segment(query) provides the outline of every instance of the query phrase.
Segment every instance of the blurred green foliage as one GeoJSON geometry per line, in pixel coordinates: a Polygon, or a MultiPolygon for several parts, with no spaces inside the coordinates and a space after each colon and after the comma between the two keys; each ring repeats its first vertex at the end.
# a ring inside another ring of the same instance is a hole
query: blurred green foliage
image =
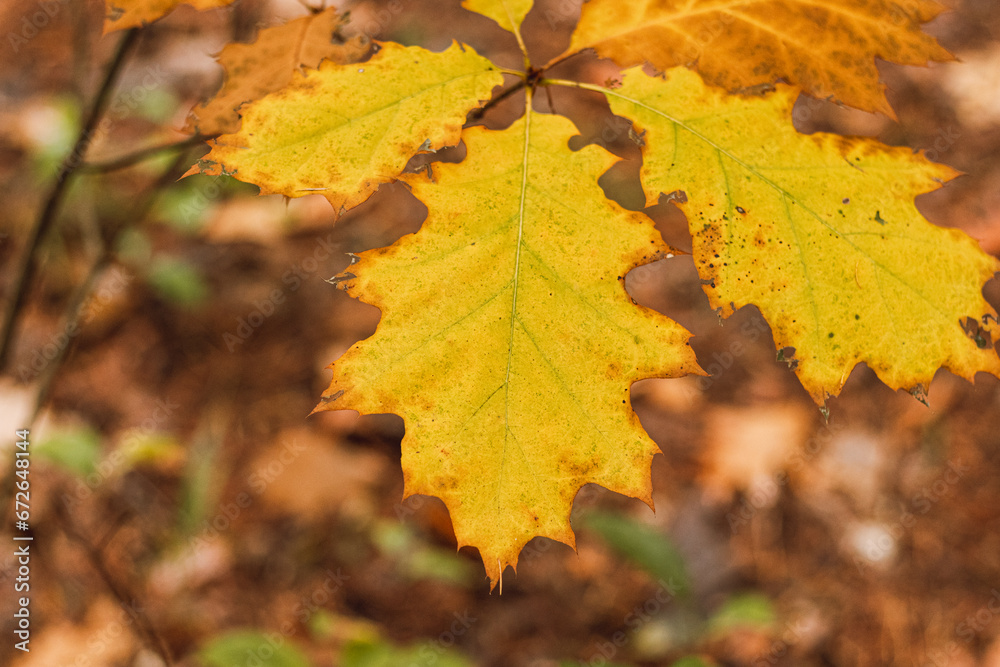
{"type": "Polygon", "coordinates": [[[270,635],[254,631],[236,631],[216,637],[198,652],[198,659],[204,667],[232,667],[236,665],[243,665],[259,667],[311,667],[309,660],[301,651],[289,644],[287,639],[275,633],[270,635]]]}
{"type": "Polygon", "coordinates": [[[651,526],[621,515],[596,511],[583,520],[583,527],[597,533],[615,552],[636,564],[657,580],[668,585],[673,594],[682,597],[690,590],[690,583],[683,558],[669,538],[651,526]]]}
{"type": "Polygon", "coordinates": [[[101,442],[99,433],[90,426],[84,426],[76,429],[57,432],[33,445],[33,451],[34,455],[47,460],[74,474],[85,477],[95,472],[101,455],[101,442]]]}
{"type": "Polygon", "coordinates": [[[404,648],[396,647],[381,639],[365,640],[348,641],[342,652],[339,663],[340,667],[474,667],[474,663],[453,648],[433,643],[424,643],[404,648]]]}
{"type": "Polygon", "coordinates": [[[199,305],[205,301],[208,295],[208,288],[200,272],[184,259],[164,257],[153,259],[152,265],[146,277],[148,283],[160,297],[169,302],[181,306],[191,307],[199,305]]]}
{"type": "Polygon", "coordinates": [[[714,634],[724,634],[735,629],[745,627],[767,629],[773,627],[776,619],[776,614],[772,603],[766,596],[756,593],[748,593],[733,596],[725,601],[708,622],[708,631],[714,634]]]}
{"type": "Polygon", "coordinates": [[[406,577],[416,580],[437,580],[463,587],[471,587],[475,579],[476,568],[469,561],[453,551],[432,545],[420,539],[408,525],[385,521],[374,525],[371,532],[372,542],[382,553],[394,559],[398,568],[406,577]]]}

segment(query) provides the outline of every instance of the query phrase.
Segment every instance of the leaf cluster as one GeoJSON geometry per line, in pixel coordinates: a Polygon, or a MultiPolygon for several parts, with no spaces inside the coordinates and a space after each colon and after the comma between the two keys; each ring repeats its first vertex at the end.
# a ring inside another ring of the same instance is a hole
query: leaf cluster
{"type": "Polygon", "coordinates": [[[941,367],[971,380],[979,370],[1000,375],[1000,361],[994,348],[996,314],[980,292],[999,267],[967,234],[933,226],[915,209],[914,197],[954,177],[957,172],[904,148],[891,148],[871,139],[796,132],[791,109],[800,93],[891,116],[874,59],[917,65],[952,57],[920,28],[941,10],[932,0],[787,0],[768,2],[741,0],[591,0],[585,4],[567,50],[543,65],[534,64],[520,29],[534,7],[531,0],[464,0],[464,8],[488,17],[513,36],[523,56],[523,69],[502,68],[457,41],[440,53],[389,42],[338,39],[342,19],[328,9],[264,31],[253,45],[229,45],[220,56],[228,77],[217,98],[195,109],[190,128],[217,136],[210,152],[190,173],[227,174],[288,198],[322,193],[339,213],[364,202],[383,184],[402,179],[430,211],[421,230],[388,247],[363,253],[338,284],[384,313],[377,332],[332,364],[333,379],[317,410],[355,409],[363,413],[395,412],[407,423],[402,452],[406,494],[439,495],[450,510],[459,544],[478,547],[494,584],[528,541],[539,535],[574,544],[568,515],[579,487],[593,482],[652,504],[648,465],[657,449],[628,405],[629,386],[638,379],[703,373],[688,343],[690,334],[672,319],[634,304],[624,289],[624,275],[636,266],[674,256],[645,215],[625,209],[605,197],[597,181],[618,159],[594,144],[573,153],[567,144],[577,130],[567,118],[535,110],[532,100],[541,88],[565,87],[602,95],[614,114],[627,119],[642,153],[641,181],[648,205],[668,194],[688,219],[695,264],[711,304],[725,316],[746,305],[757,306],[769,324],[778,350],[794,348],[796,375],[819,405],[840,391],[853,368],[864,362],[892,389],[925,387],[941,367]],[[588,48],[622,68],[618,77],[601,83],[552,78],[554,68],[588,48]],[[485,108],[523,89],[524,115],[504,130],[489,129],[467,122],[485,108]],[[423,174],[404,173],[411,158],[463,142],[469,154],[460,164],[436,163],[423,174]]]}

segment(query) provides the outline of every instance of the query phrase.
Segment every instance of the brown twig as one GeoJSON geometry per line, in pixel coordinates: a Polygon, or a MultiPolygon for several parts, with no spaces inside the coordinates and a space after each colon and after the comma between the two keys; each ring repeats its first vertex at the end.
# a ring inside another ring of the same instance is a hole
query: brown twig
{"type": "MultiPolygon", "coordinates": [[[[175,664],[167,642],[155,628],[148,617],[141,608],[136,609],[138,598],[128,586],[119,581],[112,574],[104,560],[102,551],[121,527],[121,515],[109,530],[108,534],[100,541],[100,548],[95,547],[86,536],[79,532],[73,525],[72,520],[61,501],[53,504],[58,521],[63,531],[70,540],[78,544],[83,550],[89,562],[106,586],[134,620],[144,641],[150,649],[157,653],[168,667],[175,664]]],[[[62,497],[62,492],[56,496],[62,497]]]]}
{"type": "Polygon", "coordinates": [[[121,41],[110,63],[101,86],[93,102],[70,155],[61,165],[55,181],[48,195],[42,212],[31,230],[15,274],[14,282],[4,315],[4,328],[0,342],[0,369],[5,366],[9,355],[17,316],[24,303],[29,286],[33,282],[37,268],[35,255],[39,245],[53,226],[61,204],[68,190],[68,186],[78,168],[99,121],[106,109],[118,77],[127,59],[128,54],[139,38],[139,28],[133,28],[128,31],[121,41]]]}
{"type": "Polygon", "coordinates": [[[540,68],[539,71],[542,74],[552,69],[562,63],[576,56],[580,55],[586,51],[586,49],[576,51],[569,54],[558,57],[554,59],[540,68]]]}
{"type": "Polygon", "coordinates": [[[469,122],[474,122],[480,120],[489,109],[495,106],[508,97],[518,91],[524,88],[527,84],[527,79],[523,79],[504,91],[499,95],[491,99],[483,106],[474,110],[470,113],[468,118],[469,122]]]}
{"type": "MultiPolygon", "coordinates": [[[[73,294],[63,319],[63,330],[67,330],[73,325],[79,326],[83,307],[98,277],[112,262],[112,249],[120,235],[134,223],[145,219],[160,193],[171,183],[175,181],[180,170],[187,163],[187,153],[182,151],[175,158],[171,164],[148,189],[149,195],[124,218],[125,222],[119,225],[108,233],[86,277],[73,294]]],[[[54,379],[72,344],[71,340],[61,347],[46,369],[36,396],[34,409],[28,424],[33,424],[40,411],[47,401],[54,379]]]]}
{"type": "Polygon", "coordinates": [[[201,144],[218,137],[220,135],[195,135],[177,142],[144,148],[117,158],[101,162],[90,162],[82,164],[78,170],[85,173],[105,173],[127,168],[163,152],[174,150],[184,150],[201,144]]]}
{"type": "Polygon", "coordinates": [[[573,57],[582,53],[582,51],[578,51],[554,60],[539,69],[534,69],[529,72],[524,79],[520,80],[516,84],[505,90],[499,95],[491,99],[483,106],[474,110],[469,114],[468,121],[473,122],[479,121],[489,109],[495,106],[511,95],[524,88],[529,84],[533,86],[542,81],[545,72],[573,57]]]}

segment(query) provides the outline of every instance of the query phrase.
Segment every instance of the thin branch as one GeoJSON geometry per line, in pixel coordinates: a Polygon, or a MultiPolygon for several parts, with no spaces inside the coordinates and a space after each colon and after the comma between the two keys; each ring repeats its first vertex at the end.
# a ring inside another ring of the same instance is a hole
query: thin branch
{"type": "MultiPolygon", "coordinates": [[[[498,96],[490,100],[482,107],[470,113],[468,120],[474,122],[480,120],[489,109],[495,106],[511,95],[531,84],[532,86],[551,82],[542,78],[546,71],[567,60],[582,53],[582,51],[577,51],[570,54],[557,58],[539,69],[533,71],[530,66],[527,73],[501,69],[505,73],[519,76],[523,78],[512,87],[505,90],[498,96]]],[[[563,85],[568,85],[564,80],[550,80],[563,85]]]]}
{"type": "Polygon", "coordinates": [[[580,50],[569,54],[558,57],[554,59],[540,68],[538,72],[543,73],[574,57],[582,54],[586,50],[580,50]]]}
{"type": "Polygon", "coordinates": [[[608,89],[595,84],[593,84],[571,80],[545,78],[540,80],[539,84],[544,86],[555,85],[583,89],[604,94],[608,93],[608,89]]]}
{"type": "Polygon", "coordinates": [[[530,59],[526,45],[521,34],[520,27],[509,13],[508,10],[508,18],[511,22],[512,29],[517,41],[519,48],[523,55],[525,71],[530,71],[532,67],[530,59]]]}
{"type": "MultiPolygon", "coordinates": [[[[121,234],[134,223],[144,220],[161,192],[176,180],[178,172],[189,161],[186,152],[180,152],[171,164],[147,190],[150,194],[124,218],[125,222],[112,230],[103,243],[86,277],[73,294],[63,319],[63,331],[68,331],[73,326],[79,327],[84,304],[99,276],[113,262],[112,250],[121,234]]],[[[48,364],[36,395],[34,409],[28,424],[33,424],[47,400],[55,377],[75,339],[71,339],[66,345],[61,346],[57,354],[48,364]]]]}
{"type": "Polygon", "coordinates": [[[4,315],[4,328],[0,342],[0,370],[5,366],[9,355],[17,316],[24,303],[28,289],[34,280],[37,269],[35,255],[39,245],[53,226],[72,177],[78,168],[94,132],[110,101],[114,86],[132,48],[138,40],[140,33],[138,28],[133,28],[126,33],[112,58],[99,91],[93,102],[70,154],[60,167],[56,180],[49,193],[45,205],[28,238],[15,274],[14,282],[4,315]]]}
{"type": "MultiPolygon", "coordinates": [[[[156,652],[167,666],[175,665],[169,646],[164,638],[155,628],[142,608],[136,609],[138,599],[127,586],[118,581],[108,568],[104,560],[102,551],[94,546],[87,537],[74,528],[72,520],[62,502],[55,502],[54,506],[55,512],[63,531],[70,540],[78,544],[84,551],[88,560],[107,587],[135,622],[144,641],[150,649],[156,652]]],[[[118,531],[121,526],[120,522],[111,528],[109,533],[101,542],[103,549],[118,531]]]]}
{"type": "Polygon", "coordinates": [[[489,109],[495,106],[511,95],[524,88],[527,84],[527,80],[523,79],[504,91],[499,95],[491,99],[483,106],[472,111],[469,115],[469,121],[474,122],[480,120],[489,109]]]}
{"type": "Polygon", "coordinates": [[[177,142],[144,148],[117,158],[101,162],[85,163],[80,166],[79,171],[87,173],[105,173],[126,168],[162,153],[174,150],[184,150],[216,138],[220,135],[195,135],[177,142]]]}
{"type": "MultiPolygon", "coordinates": [[[[79,327],[84,304],[99,276],[110,263],[110,254],[106,247],[102,247],[96,260],[92,265],[87,275],[74,292],[62,321],[60,331],[66,332],[79,327]]],[[[64,345],[59,346],[56,354],[49,362],[42,377],[35,398],[34,408],[28,422],[30,429],[48,398],[53,382],[72,344],[72,339],[64,345]]]]}

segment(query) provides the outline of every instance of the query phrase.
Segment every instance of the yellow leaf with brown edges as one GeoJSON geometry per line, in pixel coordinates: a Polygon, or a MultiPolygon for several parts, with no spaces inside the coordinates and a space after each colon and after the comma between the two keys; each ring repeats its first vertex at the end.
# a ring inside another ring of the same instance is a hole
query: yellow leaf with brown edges
{"type": "Polygon", "coordinates": [[[639,0],[631,3],[618,0],[591,0],[585,3],[567,54],[587,47],[625,67],[648,62],[662,71],[679,65],[696,69],[707,83],[733,91],[783,80],[818,98],[831,98],[848,106],[892,115],[876,67],[876,58],[907,65],[924,65],[931,61],[952,61],[950,54],[920,28],[943,10],[934,0],[909,0],[903,4],[894,0],[639,0]]]}
{"type": "Polygon", "coordinates": [[[583,485],[592,482],[651,504],[650,462],[657,450],[629,405],[629,386],[638,379],[700,373],[685,330],[667,317],[634,304],[623,286],[626,272],[669,253],[649,218],[609,202],[596,181],[617,159],[596,145],[572,153],[567,145],[576,128],[564,117],[531,113],[501,132],[473,126],[464,133],[469,155],[462,163],[435,165],[433,179],[410,173],[405,179],[430,212],[421,229],[389,247],[368,251],[340,278],[347,292],[383,310],[375,335],[356,344],[332,365],[333,379],[318,410],[354,409],[364,413],[396,413],[406,422],[401,454],[406,495],[423,494],[441,497],[450,512],[459,546],[478,547],[493,585],[532,537],[545,536],[574,546],[570,515],[574,497],[583,485]]]}
{"type": "Polygon", "coordinates": [[[234,0],[106,0],[106,13],[103,31],[105,35],[112,31],[141,26],[155,21],[174,10],[178,5],[187,4],[199,10],[204,10],[230,5],[234,0]]]}
{"type": "Polygon", "coordinates": [[[195,107],[185,129],[209,135],[237,132],[240,126],[239,106],[247,102],[256,100],[289,84],[294,73],[307,68],[317,68],[323,59],[342,64],[357,62],[364,59],[370,51],[370,44],[360,36],[346,41],[337,40],[338,30],[345,24],[335,7],[295,19],[283,25],[262,29],[253,44],[230,43],[226,45],[217,58],[225,73],[225,79],[221,88],[211,100],[195,107]]]}
{"type": "Polygon", "coordinates": [[[187,173],[227,174],[261,187],[261,194],[279,193],[291,198],[321,193],[338,212],[364,202],[380,185],[396,179],[414,154],[457,144],[468,113],[479,106],[504,79],[490,61],[457,43],[440,53],[389,43],[379,43],[380,50],[364,63],[344,65],[323,61],[318,69],[294,74],[290,85],[240,108],[244,119],[238,132],[216,138],[210,153],[187,173]]]}
{"type": "Polygon", "coordinates": [[[728,316],[738,307],[756,305],[771,326],[777,348],[795,347],[796,374],[818,404],[839,392],[854,366],[864,362],[892,389],[926,386],[941,367],[971,381],[978,370],[1000,376],[1000,361],[994,348],[996,313],[983,297],[981,288],[1000,268],[1000,263],[962,231],[933,226],[915,209],[914,196],[934,189],[956,174],[949,167],[931,162],[907,148],[885,146],[874,140],[819,133],[806,136],[795,131],[790,118],[797,91],[785,86],[764,97],[735,97],[707,87],[694,72],[679,67],[661,77],[650,77],[637,67],[626,73],[622,87],[606,91],[614,113],[632,120],[644,143],[643,186],[652,202],[661,193],[684,192],[673,197],[688,218],[697,268],[712,306],[728,316]],[[971,334],[962,327],[968,319],[979,324],[971,334]]]}

